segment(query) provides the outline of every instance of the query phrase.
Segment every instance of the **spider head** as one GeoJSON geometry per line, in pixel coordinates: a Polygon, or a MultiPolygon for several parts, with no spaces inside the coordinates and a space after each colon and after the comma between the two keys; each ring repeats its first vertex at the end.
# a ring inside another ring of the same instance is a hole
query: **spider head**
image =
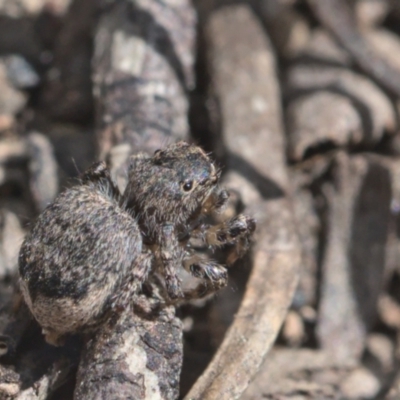
{"type": "Polygon", "coordinates": [[[180,141],[161,150],[157,150],[152,157],[145,160],[131,169],[127,191],[125,195],[127,207],[132,208],[140,218],[159,223],[167,222],[184,224],[202,212],[203,206],[214,195],[219,179],[219,173],[210,158],[201,148],[180,141]]]}

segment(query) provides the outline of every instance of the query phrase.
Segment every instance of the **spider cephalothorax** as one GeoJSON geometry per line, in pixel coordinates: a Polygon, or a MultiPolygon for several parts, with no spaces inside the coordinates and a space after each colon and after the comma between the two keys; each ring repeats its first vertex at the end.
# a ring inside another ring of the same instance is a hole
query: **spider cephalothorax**
{"type": "Polygon", "coordinates": [[[198,147],[181,142],[155,152],[152,157],[140,156],[132,159],[126,191],[121,194],[112,180],[105,163],[97,163],[83,175],[79,184],[61,193],[56,199],[39,217],[22,245],[19,260],[19,269],[22,293],[30,309],[42,327],[48,341],[57,344],[63,335],[84,330],[96,325],[101,316],[117,305],[124,307],[134,302],[144,283],[161,277],[164,282],[165,301],[169,302],[184,298],[201,297],[227,284],[227,272],[225,267],[192,250],[189,244],[191,237],[199,239],[210,247],[233,244],[237,258],[247,249],[249,238],[255,227],[255,223],[251,218],[241,215],[215,226],[208,226],[201,221],[203,216],[221,208],[228,198],[227,191],[218,187],[219,174],[209,157],[198,147]],[[181,267],[203,281],[197,288],[187,292],[182,291],[178,273],[181,267]]]}
{"type": "MultiPolygon", "coordinates": [[[[211,160],[201,148],[180,142],[163,150],[157,150],[152,158],[134,158],[129,173],[129,183],[124,194],[124,199],[127,208],[132,209],[144,232],[157,230],[156,226],[166,222],[177,224],[185,224],[201,214],[203,205],[210,196],[214,196],[218,190],[217,185],[219,174],[211,160]]],[[[218,195],[224,199],[216,206],[222,207],[228,196],[224,190],[218,195]]]]}

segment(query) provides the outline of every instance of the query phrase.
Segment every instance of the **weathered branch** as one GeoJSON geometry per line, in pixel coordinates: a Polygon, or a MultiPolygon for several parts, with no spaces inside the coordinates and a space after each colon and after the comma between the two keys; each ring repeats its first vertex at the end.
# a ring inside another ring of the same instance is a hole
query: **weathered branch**
{"type": "Polygon", "coordinates": [[[98,121],[100,154],[102,158],[116,145],[129,145],[132,152],[145,151],[152,152],[167,142],[187,138],[188,132],[187,113],[188,109],[187,90],[192,87],[194,81],[192,68],[194,57],[195,15],[191,5],[185,0],[161,2],[153,1],[124,1],[112,1],[98,23],[93,63],[94,67],[94,90],[98,106],[98,121]]]}
{"type": "MultiPolygon", "coordinates": [[[[187,92],[193,83],[193,55],[195,31],[195,15],[190,3],[185,0],[160,2],[156,1],[126,1],[109,2],[99,20],[95,38],[94,67],[94,89],[97,99],[100,158],[108,158],[113,173],[121,189],[126,185],[126,163],[128,156],[143,151],[150,153],[170,142],[188,138],[187,112],[188,108],[187,92]]],[[[179,383],[182,360],[182,328],[172,306],[146,318],[129,311],[116,315],[102,327],[95,337],[87,341],[84,348],[78,373],[75,394],[75,400],[104,398],[123,399],[129,398],[142,399],[177,399],[179,392],[179,383]]]]}
{"type": "Polygon", "coordinates": [[[210,66],[212,78],[221,106],[225,138],[229,153],[229,165],[232,171],[225,177],[227,186],[234,187],[240,192],[247,207],[246,213],[257,218],[257,229],[253,268],[241,306],[222,344],[207,369],[187,395],[186,399],[238,399],[258,370],[275,339],[290,304],[297,281],[297,269],[300,263],[300,248],[294,226],[288,191],[288,181],[285,163],[285,151],[279,90],[276,77],[275,60],[270,44],[255,16],[247,6],[228,6],[215,13],[206,29],[207,41],[210,48],[210,66]]]}
{"type": "Polygon", "coordinates": [[[94,400],[99,398],[106,399],[176,399],[179,393],[179,379],[182,361],[182,329],[181,322],[175,316],[174,307],[164,310],[156,318],[146,319],[134,314],[130,310],[115,318],[108,321],[96,335],[96,337],[88,341],[84,350],[78,372],[74,399],[94,400]]]}

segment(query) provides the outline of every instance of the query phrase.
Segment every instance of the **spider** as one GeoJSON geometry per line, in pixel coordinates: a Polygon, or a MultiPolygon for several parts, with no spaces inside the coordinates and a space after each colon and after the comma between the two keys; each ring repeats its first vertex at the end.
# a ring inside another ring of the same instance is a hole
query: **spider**
{"type": "Polygon", "coordinates": [[[174,303],[187,299],[203,297],[227,285],[227,268],[195,251],[191,245],[192,239],[200,240],[207,246],[213,248],[232,244],[234,255],[229,257],[229,265],[246,252],[256,224],[252,218],[240,215],[216,225],[204,224],[204,217],[222,209],[229,196],[226,190],[218,186],[219,173],[207,154],[199,147],[180,142],[156,151],[152,157],[141,154],[131,158],[126,189],[121,194],[111,177],[105,162],[96,163],[82,175],[80,183],[64,191],[41,214],[22,244],[19,259],[20,287],[26,303],[41,326],[47,342],[56,345],[61,344],[66,334],[75,333],[94,327],[106,310],[130,304],[141,291],[142,287],[155,274],[162,277],[165,303],[174,303]],[[181,267],[202,281],[196,288],[186,291],[182,289],[178,273],[181,267]]]}

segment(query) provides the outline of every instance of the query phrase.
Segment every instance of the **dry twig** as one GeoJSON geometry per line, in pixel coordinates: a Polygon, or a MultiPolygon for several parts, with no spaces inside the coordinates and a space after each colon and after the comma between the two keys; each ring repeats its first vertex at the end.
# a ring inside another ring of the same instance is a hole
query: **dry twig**
{"type": "Polygon", "coordinates": [[[228,149],[229,166],[231,170],[225,180],[227,185],[237,189],[242,195],[247,208],[246,212],[256,217],[259,226],[254,249],[254,264],[244,298],[232,324],[211,363],[188,394],[185,399],[238,399],[258,370],[277,335],[291,301],[297,282],[297,271],[300,261],[300,250],[293,220],[288,192],[288,179],[285,164],[284,140],[275,67],[275,59],[269,42],[251,10],[246,6],[228,6],[214,13],[206,30],[207,40],[210,50],[210,63],[212,78],[221,106],[225,138],[228,149]],[[245,31],[240,31],[239,26],[247,26],[245,31]]]}

